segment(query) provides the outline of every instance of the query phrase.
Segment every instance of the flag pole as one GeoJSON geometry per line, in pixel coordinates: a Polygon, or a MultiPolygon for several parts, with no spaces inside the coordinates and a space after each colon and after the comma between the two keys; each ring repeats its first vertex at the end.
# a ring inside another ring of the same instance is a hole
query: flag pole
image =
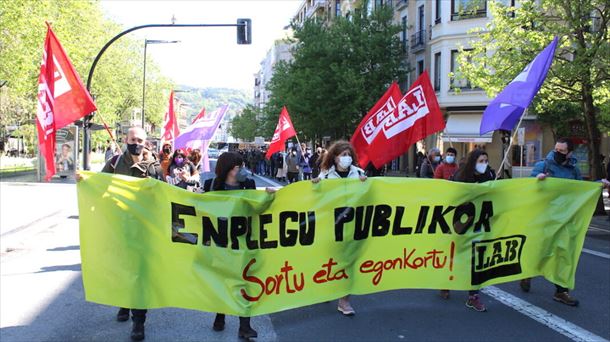
{"type": "MultiPolygon", "coordinates": [[[[503,174],[504,172],[504,166],[509,154],[513,144],[513,142],[520,126],[524,116],[527,115],[528,109],[527,107],[524,112],[521,116],[515,129],[513,134],[511,136],[510,142],[503,159],[499,169],[501,169],[501,173],[503,174]]],[[[496,172],[496,176],[495,180],[498,180],[500,173],[500,172],[496,172]]]]}
{"type": "Polygon", "coordinates": [[[454,148],[452,147],[454,147],[452,141],[450,134],[447,133],[447,129],[445,128],[443,132],[447,137],[449,141],[450,145],[450,147],[454,148]]]}

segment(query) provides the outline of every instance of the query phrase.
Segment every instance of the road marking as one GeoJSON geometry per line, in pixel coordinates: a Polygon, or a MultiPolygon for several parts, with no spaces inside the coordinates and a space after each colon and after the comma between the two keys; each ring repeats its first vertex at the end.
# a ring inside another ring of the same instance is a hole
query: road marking
{"type": "Polygon", "coordinates": [[[582,252],[600,257],[607,259],[610,259],[610,254],[608,254],[601,252],[596,251],[585,248],[584,249],[583,247],[582,252]]]}
{"type": "Polygon", "coordinates": [[[55,216],[61,213],[62,211],[61,209],[50,214],[37,219],[33,221],[15,228],[1,234],[0,233],[0,237],[5,237],[21,231],[30,227],[44,220],[55,216]]]}
{"type": "Polygon", "coordinates": [[[525,315],[563,335],[575,341],[592,341],[609,342],[609,341],[570,322],[545,310],[523,300],[494,286],[488,286],[480,291],[500,302],[525,315]]]}
{"type": "Polygon", "coordinates": [[[590,224],[589,229],[593,230],[600,231],[607,233],[610,233],[610,230],[605,229],[592,225],[591,226],[590,224]]]}

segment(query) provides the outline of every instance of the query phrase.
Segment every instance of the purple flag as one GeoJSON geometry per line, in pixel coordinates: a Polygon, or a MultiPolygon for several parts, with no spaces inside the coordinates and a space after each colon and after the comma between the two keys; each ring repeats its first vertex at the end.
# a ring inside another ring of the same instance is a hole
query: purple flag
{"type": "Polygon", "coordinates": [[[185,131],[176,138],[174,144],[174,149],[183,148],[199,149],[203,150],[205,148],[207,140],[211,140],[219,126],[221,121],[226,113],[229,105],[224,105],[215,111],[205,115],[204,117],[196,121],[185,129],[185,131]]]}
{"type": "Polygon", "coordinates": [[[529,105],[541,87],[546,77],[553,60],[554,52],[558,42],[558,38],[556,36],[553,41],[526,66],[521,73],[498,94],[489,104],[483,114],[480,129],[480,135],[496,130],[512,130],[520,118],[524,111],[529,105]]]}

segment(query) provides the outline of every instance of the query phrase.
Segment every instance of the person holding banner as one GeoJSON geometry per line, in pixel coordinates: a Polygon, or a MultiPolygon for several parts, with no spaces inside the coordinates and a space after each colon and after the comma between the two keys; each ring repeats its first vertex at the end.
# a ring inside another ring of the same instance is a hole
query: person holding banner
{"type": "MultiPolygon", "coordinates": [[[[554,150],[548,153],[547,158],[536,163],[530,177],[535,177],[539,180],[542,181],[549,177],[577,180],[582,180],[581,173],[577,163],[577,159],[573,157],[574,144],[570,139],[564,138],[559,138],[556,142],[554,150]]],[[[579,301],[569,294],[569,289],[556,284],[555,283],[556,291],[553,297],[554,300],[569,306],[578,306],[579,301]]],[[[529,292],[531,287],[531,278],[527,278],[520,281],[520,286],[523,292],[529,292]]],[[[602,179],[603,186],[607,187],[610,183],[602,179]]]]}
{"type": "MultiPolygon", "coordinates": [[[[134,127],[129,128],[127,136],[127,150],[121,155],[117,155],[111,158],[103,168],[101,172],[119,174],[141,178],[151,177],[156,179],[161,172],[158,160],[146,158],[147,155],[152,157],[151,153],[145,154],[146,132],[140,127],[134,127]]],[[[138,309],[120,308],[117,314],[117,321],[123,322],[128,320],[131,312],[133,324],[131,335],[131,339],[137,341],[145,339],[144,325],[146,318],[147,309],[138,309]]],[[[81,182],[82,176],[77,172],[76,180],[81,182]]]]}
{"type": "MultiPolygon", "coordinates": [[[[487,152],[477,149],[469,153],[465,164],[462,165],[453,176],[453,181],[468,183],[482,183],[495,180],[496,175],[494,170],[489,165],[487,152]]],[[[468,299],[465,304],[467,307],[479,312],[483,312],[488,311],[480,299],[478,290],[470,290],[468,299]]],[[[445,299],[449,299],[449,290],[441,290],[441,297],[445,299]]]]}
{"type": "MultiPolygon", "coordinates": [[[[248,175],[242,155],[236,152],[226,152],[219,156],[216,165],[215,171],[216,177],[205,181],[203,186],[204,192],[224,190],[235,190],[256,189],[255,181],[247,177],[248,175]]],[[[250,326],[250,317],[239,317],[239,323],[238,338],[248,339],[257,337],[257,332],[250,326]]],[[[225,314],[217,313],[213,325],[213,331],[223,331],[225,326],[225,314]]],[[[266,188],[267,193],[274,193],[276,189],[270,188],[266,188]]]]}
{"type": "MultiPolygon", "coordinates": [[[[367,177],[364,170],[358,167],[357,155],[352,145],[346,141],[336,141],[329,149],[321,163],[321,170],[320,175],[316,178],[312,179],[312,183],[318,183],[322,179],[354,178],[358,178],[362,181],[366,181],[367,177]]],[[[349,295],[339,299],[337,310],[346,316],[351,316],[355,315],[355,311],[349,301],[349,295]]]]}

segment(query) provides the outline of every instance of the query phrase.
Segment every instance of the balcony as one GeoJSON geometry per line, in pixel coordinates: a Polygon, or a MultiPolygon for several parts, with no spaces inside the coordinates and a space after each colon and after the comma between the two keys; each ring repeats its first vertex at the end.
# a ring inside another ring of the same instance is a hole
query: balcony
{"type": "Polygon", "coordinates": [[[426,34],[426,30],[422,30],[417,32],[411,36],[411,45],[410,43],[411,51],[414,53],[421,51],[425,49],[425,44],[427,36],[426,34]]]}
{"type": "Polygon", "coordinates": [[[325,9],[328,2],[327,0],[313,0],[311,6],[307,9],[306,14],[306,18],[310,18],[320,9],[325,9]]]}
{"type": "Polygon", "coordinates": [[[460,11],[456,13],[452,13],[451,17],[451,21],[456,21],[469,19],[480,18],[484,18],[487,16],[487,12],[486,8],[480,8],[478,9],[466,11],[460,11]]]}
{"type": "Polygon", "coordinates": [[[407,6],[408,4],[408,0],[396,0],[395,6],[396,10],[401,10],[407,6]]]}

